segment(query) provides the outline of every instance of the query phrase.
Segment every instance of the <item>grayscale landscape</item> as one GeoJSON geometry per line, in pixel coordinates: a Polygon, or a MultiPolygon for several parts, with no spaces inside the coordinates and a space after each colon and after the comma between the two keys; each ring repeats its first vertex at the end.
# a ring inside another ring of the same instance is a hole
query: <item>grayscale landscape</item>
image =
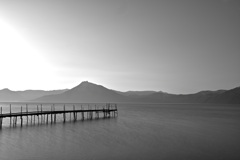
{"type": "Polygon", "coordinates": [[[210,1],[172,0],[95,0],[88,1],[80,0],[37,0],[33,1],[23,0],[0,0],[0,160],[130,160],[240,160],[240,58],[240,0],[214,0],[210,1]]]}

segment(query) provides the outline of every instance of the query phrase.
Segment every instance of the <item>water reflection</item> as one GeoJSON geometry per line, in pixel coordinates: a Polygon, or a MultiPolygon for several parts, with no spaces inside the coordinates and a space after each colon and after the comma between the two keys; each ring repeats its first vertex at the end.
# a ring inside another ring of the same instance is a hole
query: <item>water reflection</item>
{"type": "Polygon", "coordinates": [[[13,128],[7,127],[0,131],[0,160],[6,160],[21,159],[30,160],[34,159],[38,160],[43,159],[49,160],[78,159],[169,159],[239,159],[240,142],[238,138],[240,134],[240,108],[235,106],[224,106],[178,105],[125,105],[119,106],[119,117],[115,118],[72,122],[63,123],[61,117],[59,122],[55,124],[26,126],[13,128]]]}

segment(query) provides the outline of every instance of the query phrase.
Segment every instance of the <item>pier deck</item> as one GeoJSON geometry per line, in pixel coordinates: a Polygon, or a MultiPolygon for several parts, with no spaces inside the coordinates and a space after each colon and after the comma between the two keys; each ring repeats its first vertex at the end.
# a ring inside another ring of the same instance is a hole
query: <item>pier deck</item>
{"type": "Polygon", "coordinates": [[[21,112],[17,112],[13,113],[12,114],[11,105],[10,103],[9,110],[10,108],[9,113],[2,113],[2,108],[1,106],[0,115],[0,129],[2,129],[3,119],[6,118],[10,118],[10,123],[9,121],[10,126],[16,127],[18,118],[20,118],[20,123],[21,127],[23,126],[23,122],[24,122],[23,118],[25,117],[26,118],[25,122],[28,126],[29,123],[34,124],[38,123],[36,124],[42,123],[40,124],[56,123],[57,120],[56,115],[58,114],[62,114],[63,116],[63,122],[66,122],[67,119],[66,114],[69,114],[69,120],[77,121],[78,119],[78,113],[80,114],[81,120],[88,119],[92,120],[95,116],[95,119],[99,119],[101,114],[103,119],[104,118],[116,117],[118,114],[117,104],[112,104],[108,103],[100,108],[95,106],[95,108],[91,110],[91,107],[78,109],[75,109],[75,105],[74,104],[72,110],[66,110],[65,105],[63,105],[63,110],[55,110],[55,109],[54,105],[51,106],[51,110],[46,111],[42,110],[42,104],[36,104],[37,108],[37,111],[28,111],[28,106],[26,103],[26,111],[23,112],[22,107],[21,105],[21,112]],[[38,106],[41,106],[40,111],[38,107],[38,106]],[[37,119],[36,121],[36,117],[37,115],[37,119]]]}

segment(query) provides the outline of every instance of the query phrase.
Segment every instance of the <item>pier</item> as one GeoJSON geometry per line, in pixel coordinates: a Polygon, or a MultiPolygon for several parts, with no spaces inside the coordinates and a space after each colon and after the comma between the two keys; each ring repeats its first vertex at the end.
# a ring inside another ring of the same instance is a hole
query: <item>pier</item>
{"type": "MultiPolygon", "coordinates": [[[[108,104],[103,104],[99,105],[93,104],[78,105],[77,109],[76,110],[75,104],[71,104],[71,107],[67,106],[67,108],[65,104],[62,104],[62,110],[58,103],[58,107],[56,107],[55,108],[55,104],[51,104],[50,109],[52,110],[43,110],[43,104],[34,104],[34,105],[36,109],[34,112],[31,107],[31,111],[27,110],[29,109],[28,104],[25,104],[24,108],[24,112],[23,110],[23,106],[21,104],[21,111],[19,112],[12,112],[12,106],[13,105],[9,104],[9,112],[7,113],[3,113],[3,109],[1,106],[0,111],[0,129],[2,129],[3,124],[3,120],[4,118],[8,118],[10,127],[16,127],[18,123],[21,127],[22,127],[25,122],[26,125],[45,124],[52,124],[57,122],[57,115],[61,115],[63,123],[67,121],[71,121],[75,122],[78,120],[89,120],[103,118],[107,118],[114,117],[118,116],[118,113],[117,104],[106,103],[108,104]],[[56,111],[56,108],[60,109],[56,111]],[[18,122],[19,119],[19,124],[18,122]]],[[[58,120],[59,122],[59,117],[58,120]]]]}

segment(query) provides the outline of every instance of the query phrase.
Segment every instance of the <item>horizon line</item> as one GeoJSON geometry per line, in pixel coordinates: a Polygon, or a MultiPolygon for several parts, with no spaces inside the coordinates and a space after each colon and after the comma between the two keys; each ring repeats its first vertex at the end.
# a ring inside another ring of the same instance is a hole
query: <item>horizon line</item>
{"type": "Polygon", "coordinates": [[[121,92],[144,92],[148,91],[157,92],[155,93],[160,92],[170,94],[183,95],[194,94],[205,91],[214,91],[212,92],[217,91],[223,90],[225,91],[233,89],[240,87],[240,86],[238,86],[228,89],[215,89],[217,90],[203,89],[195,92],[187,93],[172,93],[160,90],[159,91],[155,90],[147,90],[149,89],[143,90],[129,90],[125,91],[117,90],[110,88],[107,87],[100,84],[95,83],[88,81],[82,81],[81,83],[69,89],[70,88],[60,89],[51,89],[47,90],[41,89],[33,89],[17,90],[13,90],[8,88],[4,88],[0,89],[0,91],[5,90],[9,90],[15,92],[33,91],[50,91],[67,90],[71,90],[71,89],[76,87],[83,83],[84,82],[90,83],[95,85],[99,85],[104,87],[110,90],[121,92]]]}

